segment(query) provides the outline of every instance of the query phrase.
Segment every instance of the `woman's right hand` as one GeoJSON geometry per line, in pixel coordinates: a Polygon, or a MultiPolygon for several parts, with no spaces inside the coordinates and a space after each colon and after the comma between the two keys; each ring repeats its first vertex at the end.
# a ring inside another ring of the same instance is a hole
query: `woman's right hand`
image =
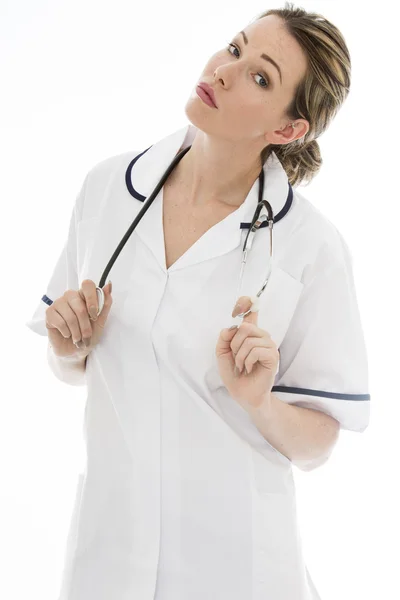
{"type": "Polygon", "coordinates": [[[97,317],[98,309],[96,286],[94,281],[86,279],[82,283],[82,287],[78,290],[68,290],[48,307],[46,311],[46,325],[49,340],[55,354],[60,357],[84,357],[88,355],[100,339],[112,304],[112,285],[110,281],[103,287],[104,295],[104,305],[101,313],[97,317]],[[74,344],[81,341],[80,349],[74,344]],[[87,346],[84,345],[83,340],[87,341],[87,346]],[[94,307],[93,312],[90,307],[94,307]]]}

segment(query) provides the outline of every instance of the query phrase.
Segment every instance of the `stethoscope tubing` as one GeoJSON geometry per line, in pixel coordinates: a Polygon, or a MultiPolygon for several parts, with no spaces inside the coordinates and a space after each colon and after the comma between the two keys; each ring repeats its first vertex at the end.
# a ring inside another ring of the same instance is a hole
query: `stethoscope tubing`
{"type": "Polygon", "coordinates": [[[105,284],[108,275],[113,265],[130,236],[156,197],[175,167],[185,154],[190,150],[191,146],[190,146],[178,153],[164,173],[152,193],[148,198],[121,240],[108,263],[101,277],[99,284],[96,288],[97,298],[99,307],[97,315],[100,314],[104,306],[104,300],[105,300],[103,288],[105,284]]]}
{"type": "MultiPolygon", "coordinates": [[[[173,170],[186,153],[190,150],[191,146],[189,146],[177,154],[162,176],[158,183],[151,194],[148,198],[121,240],[109,261],[100,279],[99,285],[96,288],[98,304],[98,316],[104,307],[105,298],[103,288],[106,282],[107,277],[113,265],[132,233],[158,194],[173,170]]],[[[251,247],[253,239],[255,233],[262,223],[267,217],[264,215],[259,219],[260,210],[265,206],[268,212],[268,219],[270,231],[270,253],[272,257],[272,230],[274,218],[272,209],[270,205],[267,201],[262,199],[264,187],[264,172],[262,168],[259,178],[259,201],[256,208],[251,225],[244,242],[242,267],[241,274],[247,259],[247,254],[251,247]]],[[[257,310],[256,301],[264,290],[268,281],[270,275],[271,269],[269,269],[269,273],[256,297],[254,299],[252,309],[237,316],[244,316],[253,310],[257,310]]]]}

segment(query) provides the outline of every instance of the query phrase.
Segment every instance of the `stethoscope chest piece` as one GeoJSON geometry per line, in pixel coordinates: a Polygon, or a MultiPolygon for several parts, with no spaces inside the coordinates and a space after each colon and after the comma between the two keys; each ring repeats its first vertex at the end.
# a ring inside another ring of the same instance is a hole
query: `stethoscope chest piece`
{"type": "Polygon", "coordinates": [[[98,304],[98,309],[97,316],[99,316],[104,306],[104,304],[105,298],[103,289],[99,287],[96,287],[97,298],[98,304]]]}

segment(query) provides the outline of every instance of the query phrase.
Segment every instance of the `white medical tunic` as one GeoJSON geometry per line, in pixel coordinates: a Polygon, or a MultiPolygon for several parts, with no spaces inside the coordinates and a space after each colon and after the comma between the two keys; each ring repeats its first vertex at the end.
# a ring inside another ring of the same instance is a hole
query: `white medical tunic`
{"type": "MultiPolygon", "coordinates": [[[[167,270],[163,231],[163,192],[162,188],[111,268],[113,303],[102,339],[89,355],[81,383],[87,386],[84,431],[86,450],[85,468],[80,475],[65,556],[65,565],[59,600],[315,600],[319,598],[304,561],[296,513],[296,500],[291,461],[266,441],[241,406],[231,398],[219,375],[215,349],[220,330],[232,324],[231,312],[236,300],[243,244],[258,201],[258,179],[241,206],[211,228],[167,270]]],[[[268,284],[260,299],[259,326],[269,332],[280,351],[280,364],[272,391],[281,401],[322,411],[338,420],[342,429],[363,432],[369,421],[367,357],[348,247],[335,226],[291,185],[279,160],[273,153],[265,164],[265,198],[271,205],[275,216],[273,270],[268,284]]],[[[46,337],[45,314],[47,307],[68,289],[79,289],[84,278],[98,282],[116,247],[176,154],[192,143],[197,129],[189,124],[141,152],[128,152],[102,161],[89,171],[74,205],[67,239],[38,307],[26,325],[46,337]]],[[[269,269],[269,227],[262,227],[256,233],[240,295],[253,295],[259,290],[269,269]]]]}

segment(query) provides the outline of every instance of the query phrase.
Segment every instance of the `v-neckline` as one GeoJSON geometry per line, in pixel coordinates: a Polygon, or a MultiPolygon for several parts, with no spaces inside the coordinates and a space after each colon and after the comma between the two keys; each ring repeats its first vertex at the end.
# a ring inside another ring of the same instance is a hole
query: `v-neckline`
{"type": "MultiPolygon", "coordinates": [[[[242,205],[230,212],[218,221],[209,227],[186,248],[184,252],[167,268],[167,253],[166,244],[165,221],[165,190],[164,186],[160,191],[160,197],[155,200],[155,201],[160,203],[160,213],[162,236],[162,240],[164,259],[164,267],[167,272],[169,272],[174,269],[175,265],[180,266],[178,263],[182,261],[188,262],[186,259],[190,260],[190,253],[197,253],[197,247],[203,245],[203,238],[207,237],[211,238],[214,232],[212,231],[216,228],[224,226],[224,222],[229,219],[240,210],[242,205]]],[[[174,192],[173,190],[169,190],[168,193],[174,192]]],[[[180,231],[175,231],[178,236],[180,231]]],[[[186,246],[185,242],[183,245],[186,246]]]]}

